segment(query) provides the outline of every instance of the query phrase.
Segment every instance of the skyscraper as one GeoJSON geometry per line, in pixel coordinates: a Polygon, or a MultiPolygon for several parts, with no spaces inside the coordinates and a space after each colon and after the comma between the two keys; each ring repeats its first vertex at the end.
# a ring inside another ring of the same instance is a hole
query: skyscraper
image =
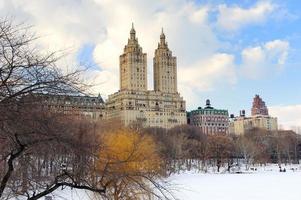
{"type": "Polygon", "coordinates": [[[162,31],[160,37],[160,42],[158,43],[158,47],[155,51],[155,56],[153,60],[154,64],[154,90],[156,91],[160,91],[168,93],[177,93],[177,64],[176,57],[172,56],[172,52],[169,50],[168,45],[165,39],[165,35],[162,27],[162,31]]]}
{"type": "Polygon", "coordinates": [[[267,115],[268,117],[269,113],[268,115],[268,110],[265,103],[259,95],[255,95],[255,97],[253,99],[252,107],[251,112],[252,116],[261,115],[267,115]]]}
{"type": "Polygon", "coordinates": [[[130,37],[122,55],[120,57],[120,90],[108,97],[104,118],[109,120],[114,119],[118,119],[126,126],[134,123],[138,123],[145,127],[152,127],[171,128],[175,126],[187,123],[186,116],[186,107],[185,102],[177,91],[177,68],[176,57],[172,56],[172,53],[169,49],[166,41],[165,35],[162,30],[158,47],[155,51],[154,62],[154,90],[147,90],[147,55],[142,50],[138,42],[138,38],[136,36],[136,32],[133,25],[130,31],[130,37]]]}
{"type": "Polygon", "coordinates": [[[147,89],[147,57],[146,53],[143,53],[142,49],[140,46],[136,37],[136,32],[133,25],[132,24],[132,28],[130,32],[130,38],[128,39],[128,43],[124,48],[124,52],[120,57],[120,90],[127,90],[146,91],[147,89]]]}

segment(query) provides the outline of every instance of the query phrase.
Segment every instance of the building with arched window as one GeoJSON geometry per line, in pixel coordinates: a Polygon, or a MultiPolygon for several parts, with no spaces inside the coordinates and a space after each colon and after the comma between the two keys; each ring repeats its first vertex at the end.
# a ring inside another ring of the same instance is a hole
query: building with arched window
{"type": "Polygon", "coordinates": [[[147,54],[143,52],[136,36],[136,32],[133,26],[132,27],[127,45],[125,45],[123,54],[120,57],[120,90],[112,95],[109,95],[106,106],[105,118],[109,120],[117,119],[127,126],[131,124],[138,123],[145,127],[152,127],[171,128],[178,125],[186,124],[186,107],[185,102],[178,92],[177,89],[177,64],[176,57],[174,57],[169,49],[163,29],[160,36],[160,40],[153,59],[154,65],[154,90],[147,90],[147,54]]]}

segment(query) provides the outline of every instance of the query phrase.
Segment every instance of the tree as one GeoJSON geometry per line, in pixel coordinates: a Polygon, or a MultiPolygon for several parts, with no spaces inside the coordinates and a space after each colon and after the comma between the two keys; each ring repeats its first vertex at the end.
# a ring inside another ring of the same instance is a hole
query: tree
{"type": "Polygon", "coordinates": [[[239,137],[236,144],[238,149],[239,154],[241,155],[244,160],[244,165],[245,163],[246,170],[248,170],[251,164],[254,164],[256,156],[257,157],[260,152],[259,152],[255,143],[250,139],[246,137],[242,136],[240,137],[239,137]]]}
{"type": "Polygon", "coordinates": [[[129,129],[124,128],[103,134],[101,141],[101,147],[99,151],[99,158],[97,167],[98,173],[102,175],[101,182],[107,191],[106,195],[107,199],[112,199],[116,200],[121,199],[142,199],[149,198],[153,195],[161,199],[160,193],[166,197],[164,193],[168,191],[158,182],[162,176],[161,165],[161,159],[158,153],[154,140],[148,135],[142,135],[139,133],[129,129]]]}
{"type": "Polygon", "coordinates": [[[158,151],[160,152],[162,159],[164,163],[164,167],[166,174],[174,173],[174,172],[179,170],[179,169],[182,165],[182,161],[186,159],[186,154],[184,146],[186,146],[187,139],[186,135],[181,132],[186,128],[182,126],[180,126],[167,130],[168,129],[158,128],[149,128],[143,131],[145,131],[145,132],[153,137],[158,145],[158,151]]]}
{"type": "Polygon", "coordinates": [[[3,18],[0,22],[0,108],[1,115],[0,118],[0,139],[1,143],[0,162],[0,198],[2,198],[5,191],[9,193],[22,194],[26,194],[29,199],[35,199],[48,192],[57,188],[62,184],[69,185],[67,183],[56,181],[54,187],[46,188],[46,192],[37,194],[30,194],[26,189],[28,185],[26,182],[28,178],[33,176],[27,172],[28,165],[24,165],[20,170],[21,162],[25,163],[30,159],[34,159],[35,152],[39,152],[42,148],[49,149],[58,145],[71,145],[72,141],[66,135],[71,134],[72,128],[68,126],[63,125],[65,120],[54,116],[46,111],[40,109],[39,104],[35,96],[40,93],[51,95],[54,94],[61,94],[80,93],[85,86],[80,80],[81,70],[76,70],[70,73],[64,73],[56,66],[59,56],[55,53],[41,54],[34,44],[36,37],[30,33],[30,27],[22,25],[16,25],[11,21],[3,18]],[[16,190],[20,187],[14,184],[19,183],[18,173],[22,174],[22,184],[23,191],[16,190]]]}
{"type": "Polygon", "coordinates": [[[1,130],[9,135],[17,134],[15,138],[11,139],[9,137],[5,139],[6,143],[4,150],[1,154],[6,162],[0,163],[3,169],[0,175],[5,178],[6,174],[10,172],[8,181],[6,181],[4,197],[13,196],[24,196],[28,199],[34,200],[51,193],[62,186],[87,190],[103,195],[106,191],[99,183],[95,174],[95,166],[96,154],[99,145],[95,131],[99,127],[93,123],[83,119],[75,119],[71,116],[68,116],[55,113],[42,112],[42,110],[34,107],[23,107],[23,111],[18,113],[14,121],[7,121],[1,130]],[[12,153],[16,152],[19,145],[21,154],[17,156],[13,162],[9,160],[12,153]],[[6,164],[7,161],[13,168],[6,164]],[[12,140],[16,138],[16,141],[12,140]]]}
{"type": "Polygon", "coordinates": [[[264,129],[254,128],[247,131],[244,137],[251,140],[255,145],[257,149],[257,153],[255,155],[254,159],[256,163],[265,164],[269,161],[270,161],[273,148],[272,149],[273,138],[270,131],[264,129]]]}
{"type": "Polygon", "coordinates": [[[0,77],[1,81],[0,86],[0,101],[2,104],[8,103],[13,99],[18,99],[21,97],[34,93],[63,94],[82,91],[84,84],[80,80],[80,70],[77,70],[70,73],[64,74],[56,64],[60,57],[57,53],[53,52],[48,54],[43,55],[39,53],[39,49],[35,48],[33,43],[37,39],[34,35],[30,33],[30,28],[23,25],[15,25],[11,22],[7,20],[0,20],[0,46],[1,50],[0,57],[0,61],[1,65],[0,70],[0,77]]]}
{"type": "Polygon", "coordinates": [[[230,171],[230,167],[231,168],[234,149],[234,145],[232,141],[229,137],[221,135],[213,135],[208,138],[209,140],[209,144],[211,153],[211,157],[215,162],[217,167],[217,171],[220,172],[220,168],[223,164],[226,160],[228,164],[228,171],[230,171]]]}
{"type": "Polygon", "coordinates": [[[283,161],[286,163],[298,162],[297,149],[298,141],[296,133],[295,133],[292,131],[276,131],[278,132],[273,132],[272,135],[273,136],[276,148],[275,153],[276,151],[277,155],[278,162],[280,165],[283,161]]]}

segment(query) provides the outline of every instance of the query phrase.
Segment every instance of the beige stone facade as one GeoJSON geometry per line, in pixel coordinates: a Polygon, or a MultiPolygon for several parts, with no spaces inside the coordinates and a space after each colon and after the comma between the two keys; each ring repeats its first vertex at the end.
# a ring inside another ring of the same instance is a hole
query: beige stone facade
{"type": "Polygon", "coordinates": [[[126,126],[134,123],[138,123],[145,127],[152,127],[171,128],[177,125],[186,124],[185,102],[182,97],[179,96],[179,94],[171,94],[153,91],[131,91],[127,90],[118,92],[109,96],[106,107],[106,115],[108,119],[119,119],[126,126]]]}
{"type": "Polygon", "coordinates": [[[142,48],[140,46],[136,37],[136,32],[133,26],[130,32],[130,37],[127,44],[124,49],[124,53],[120,57],[120,91],[117,92],[109,96],[106,105],[105,118],[109,120],[114,119],[120,120],[126,126],[134,123],[138,123],[145,127],[154,127],[169,128],[187,123],[186,114],[186,107],[185,102],[177,91],[177,72],[176,57],[172,57],[172,52],[169,50],[166,42],[164,33],[162,31],[160,38],[160,42],[155,52],[154,63],[154,86],[155,90],[147,90],[147,67],[146,54],[142,52],[142,48]]]}
{"type": "Polygon", "coordinates": [[[124,52],[120,57],[120,89],[123,90],[147,91],[147,58],[146,53],[143,53],[141,48],[136,37],[136,33],[134,29],[134,27],[133,26],[130,32],[130,38],[128,39],[128,43],[124,48],[124,52]]]}
{"type": "Polygon", "coordinates": [[[172,52],[169,49],[166,41],[165,40],[165,35],[163,32],[163,28],[160,37],[160,44],[159,42],[158,47],[155,51],[155,56],[153,60],[154,66],[154,90],[157,91],[161,91],[167,93],[177,93],[177,64],[176,57],[172,56],[172,52]]]}
{"type": "Polygon", "coordinates": [[[243,135],[249,130],[253,128],[258,128],[267,130],[272,131],[274,131],[278,129],[278,125],[277,118],[268,116],[266,115],[256,115],[258,116],[246,117],[242,116],[234,118],[230,122],[229,130],[230,134],[243,135]]]}

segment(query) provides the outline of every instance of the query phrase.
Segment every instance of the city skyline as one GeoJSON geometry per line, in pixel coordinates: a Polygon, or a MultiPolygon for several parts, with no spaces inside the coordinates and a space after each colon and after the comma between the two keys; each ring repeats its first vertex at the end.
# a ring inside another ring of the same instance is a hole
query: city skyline
{"type": "Polygon", "coordinates": [[[148,81],[149,88],[153,89],[153,71],[152,58],[163,26],[168,43],[178,60],[178,90],[187,102],[187,110],[191,110],[203,105],[206,99],[210,99],[215,107],[228,109],[230,113],[238,114],[240,110],[245,109],[249,115],[252,104],[252,98],[258,93],[266,103],[272,116],[279,118],[279,123],[287,128],[294,125],[301,126],[301,92],[300,88],[301,60],[298,56],[301,52],[300,18],[298,1],[233,1],[179,1],[141,2],[137,1],[121,2],[88,0],[84,1],[67,1],[63,4],[59,1],[33,1],[29,4],[24,1],[8,1],[2,0],[0,4],[1,15],[14,17],[19,23],[24,21],[33,25],[37,35],[42,36],[39,40],[39,45],[47,50],[66,50],[70,52],[68,58],[61,62],[62,66],[72,63],[83,63],[94,66],[89,71],[87,78],[99,85],[93,89],[95,93],[100,92],[104,97],[117,91],[119,87],[119,58],[131,27],[131,23],[134,22],[139,42],[147,55],[148,81]]]}

